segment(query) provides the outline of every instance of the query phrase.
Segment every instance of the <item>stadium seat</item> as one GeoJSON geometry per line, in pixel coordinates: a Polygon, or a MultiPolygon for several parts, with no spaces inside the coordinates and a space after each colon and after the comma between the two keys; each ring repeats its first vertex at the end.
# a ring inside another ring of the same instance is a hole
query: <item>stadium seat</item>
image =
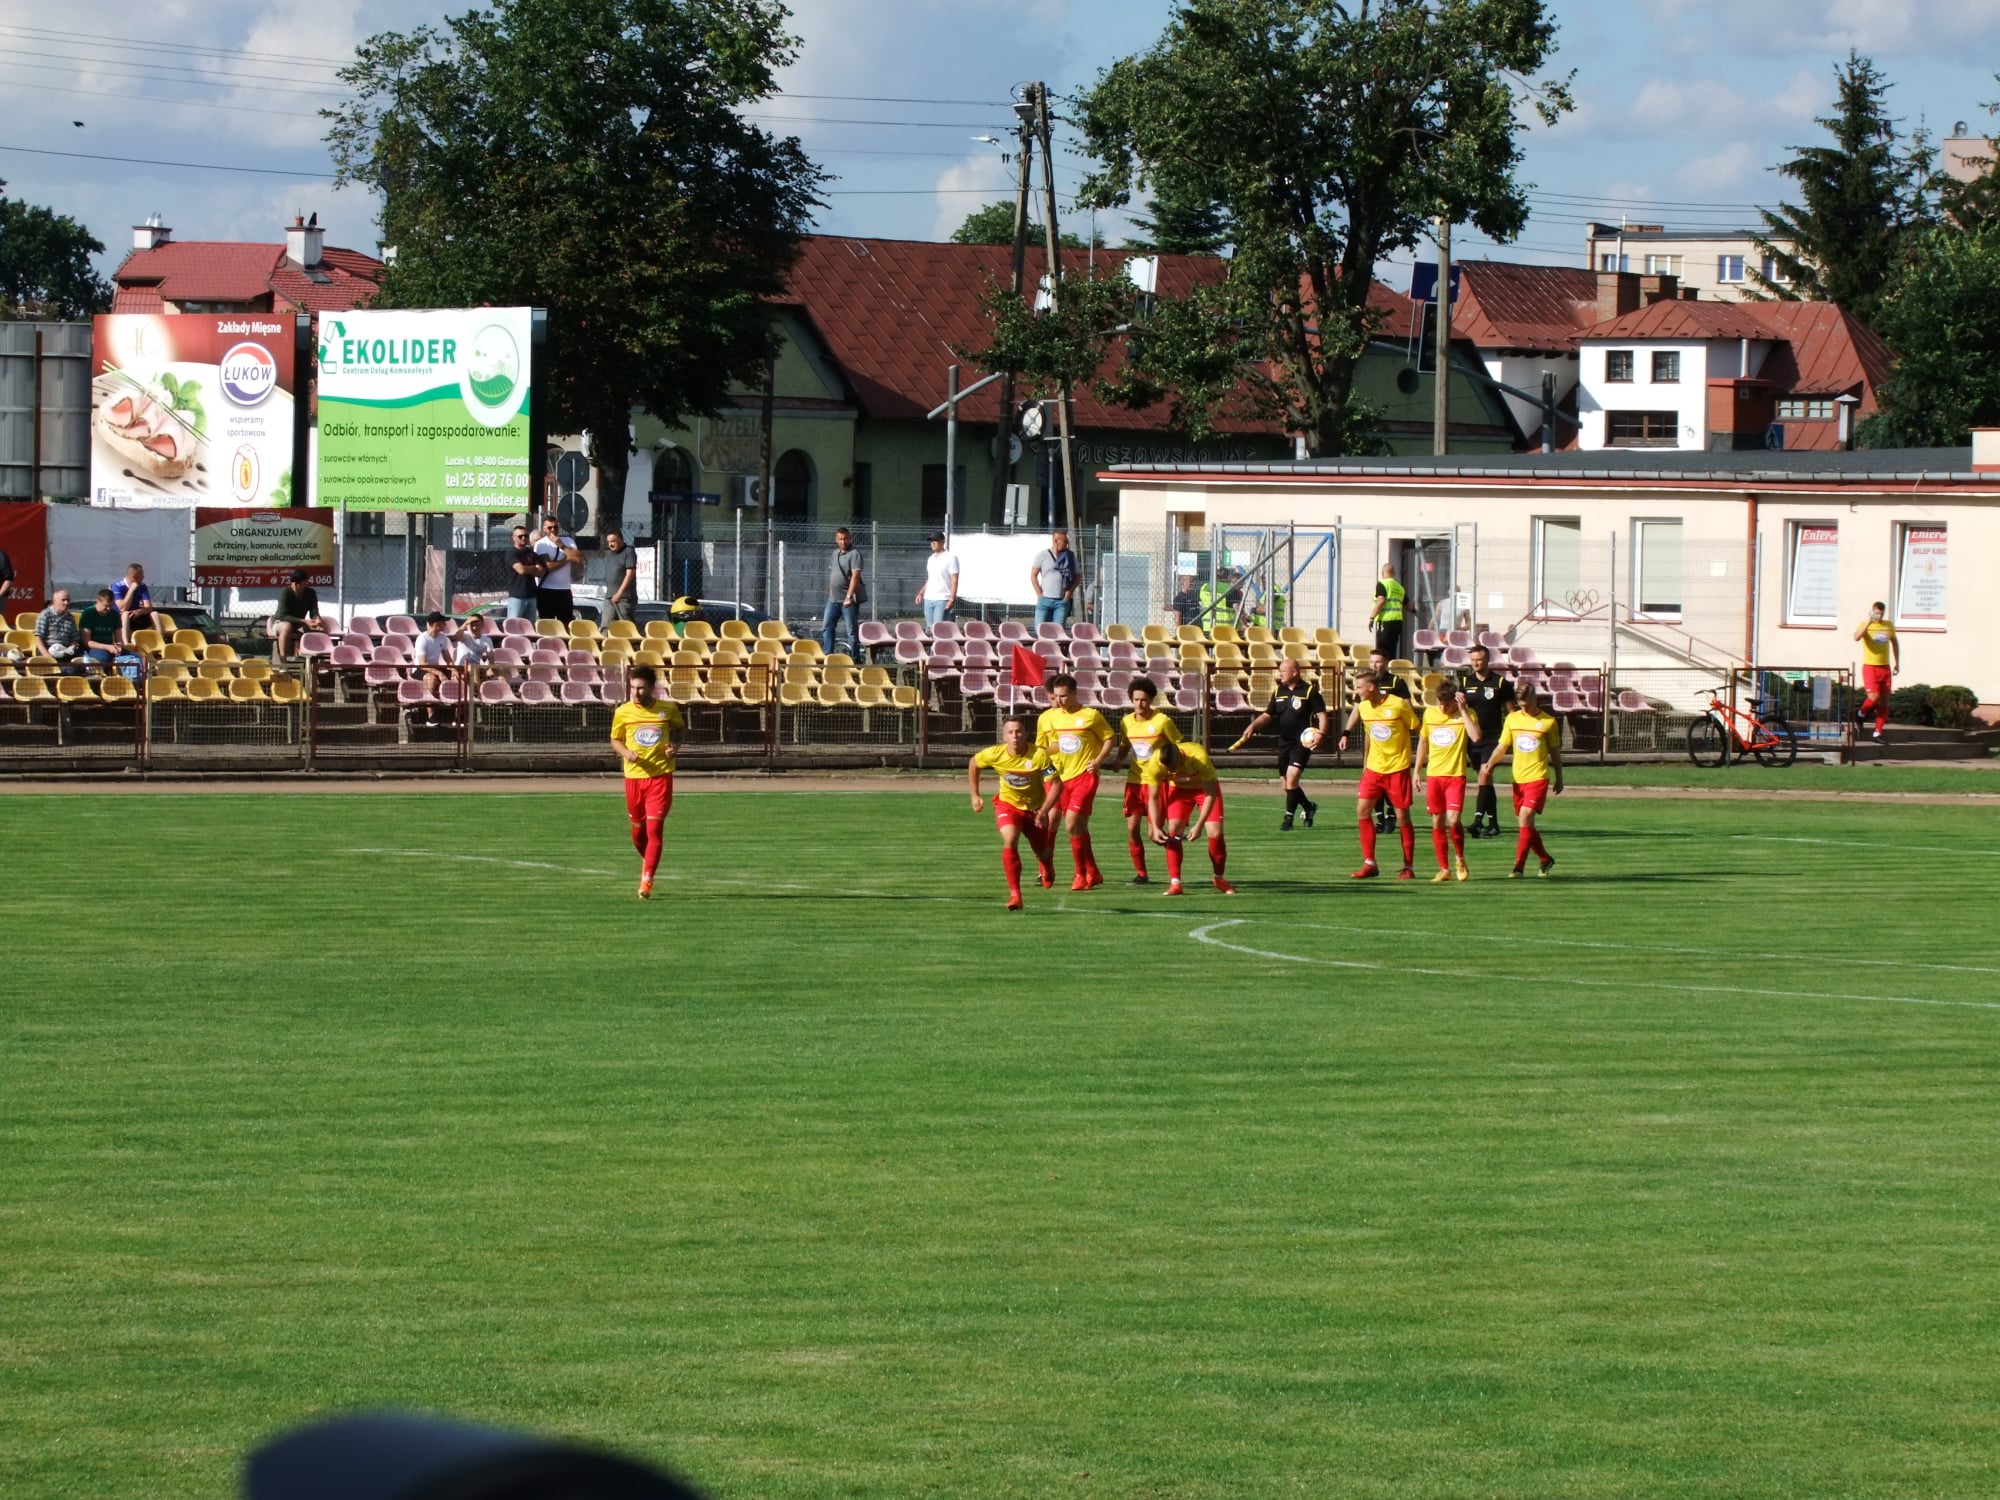
{"type": "MultiPolygon", "coordinates": [[[[538,619],[535,623],[535,634],[539,639],[566,638],[568,633],[564,627],[562,622],[554,619],[538,619]]],[[[392,626],[396,623],[392,620],[392,626]]]]}
{"type": "Polygon", "coordinates": [[[153,663],[147,676],[153,678],[182,681],[196,674],[196,669],[183,661],[163,660],[153,663]]]}
{"type": "Polygon", "coordinates": [[[704,619],[689,619],[681,628],[682,639],[689,642],[713,643],[718,638],[715,629],[704,619]]]}
{"type": "Polygon", "coordinates": [[[1412,643],[1415,651],[1425,654],[1433,654],[1442,650],[1445,643],[1439,633],[1432,629],[1420,628],[1413,632],[1412,643]]]}
{"type": "Polygon", "coordinates": [[[166,640],[162,633],[156,629],[140,629],[132,632],[131,641],[133,647],[148,658],[157,657],[166,644],[166,640]]]}
{"type": "Polygon", "coordinates": [[[821,707],[836,708],[853,706],[853,699],[851,694],[846,688],[822,681],[815,693],[815,698],[821,707]]]}
{"type": "Polygon", "coordinates": [[[1172,698],[1174,706],[1182,712],[1192,714],[1200,713],[1203,708],[1203,695],[1198,687],[1183,687],[1174,691],[1172,698]]]}
{"type": "Polygon", "coordinates": [[[1142,627],[1140,640],[1148,647],[1170,643],[1174,638],[1173,628],[1159,624],[1149,624],[1142,627]]]}
{"type": "Polygon", "coordinates": [[[585,617],[579,616],[569,623],[568,636],[572,642],[594,643],[601,637],[597,624],[585,617]]]}
{"type": "Polygon", "coordinates": [[[1183,624],[1175,628],[1172,639],[1184,645],[1206,646],[1208,638],[1200,626],[1192,624],[1183,624]]]}
{"type": "Polygon", "coordinates": [[[819,641],[808,638],[797,638],[790,641],[791,655],[795,658],[803,656],[817,661],[822,659],[827,655],[819,641]]]}
{"type": "Polygon", "coordinates": [[[64,703],[97,702],[97,695],[88,679],[76,676],[58,677],[55,682],[56,696],[59,701],[64,703]]]}
{"type": "Polygon", "coordinates": [[[961,627],[961,633],[968,642],[977,641],[990,643],[997,639],[995,632],[984,620],[972,619],[964,622],[961,627]]]}
{"type": "Polygon", "coordinates": [[[1115,623],[1105,627],[1105,637],[1108,642],[1119,643],[1127,643],[1135,640],[1131,627],[1121,623],[1115,623]]]}
{"type": "Polygon", "coordinates": [[[1210,639],[1217,644],[1228,643],[1240,645],[1242,638],[1234,625],[1226,622],[1218,622],[1211,628],[1210,639]]]}
{"type": "Polygon", "coordinates": [[[563,664],[573,669],[581,667],[595,668],[598,664],[598,656],[594,651],[573,647],[563,654],[563,664]]]}
{"type": "Polygon", "coordinates": [[[228,694],[232,701],[262,702],[267,700],[263,682],[243,677],[235,677],[228,684],[228,694]]]}
{"type": "Polygon", "coordinates": [[[666,666],[666,658],[660,651],[651,649],[642,649],[632,653],[631,664],[650,666],[656,669],[666,666]]]}
{"type": "Polygon", "coordinates": [[[941,620],[931,633],[932,641],[945,640],[958,641],[963,639],[963,632],[961,628],[956,622],[949,620],[941,620]]]}
{"type": "Polygon", "coordinates": [[[718,628],[721,639],[740,641],[747,643],[757,639],[756,633],[747,622],[736,619],[722,621],[718,628]]]}
{"type": "Polygon", "coordinates": [[[557,698],[554,689],[546,682],[529,681],[521,685],[518,696],[521,703],[531,705],[552,703],[557,698]]]}
{"type": "Polygon", "coordinates": [[[824,669],[823,681],[829,685],[844,688],[850,687],[857,681],[858,675],[855,668],[849,660],[843,657],[829,659],[824,669]]]}
{"type": "Polygon", "coordinates": [[[895,707],[904,711],[915,711],[923,706],[923,698],[919,689],[913,686],[899,685],[892,689],[891,697],[895,707]]]}
{"type": "Polygon", "coordinates": [[[1106,639],[1104,633],[1094,622],[1080,621],[1070,629],[1070,635],[1073,642],[1100,643],[1106,639]]]}
{"type": "Polygon", "coordinates": [[[729,682],[712,676],[701,686],[701,700],[714,705],[728,705],[738,701],[735,686],[729,682]]]}
{"type": "Polygon", "coordinates": [[[389,616],[383,621],[384,633],[405,635],[412,637],[422,632],[423,626],[414,616],[403,614],[389,616]]]}
{"type": "Polygon", "coordinates": [[[297,678],[285,676],[273,678],[269,684],[270,695],[273,701],[280,703],[302,703],[305,699],[304,684],[297,678]]]}
{"type": "Polygon", "coordinates": [[[758,624],[756,634],[759,639],[782,642],[790,641],[792,637],[790,631],[781,620],[766,620],[758,624]]]}
{"type": "Polygon", "coordinates": [[[563,679],[563,669],[556,663],[531,663],[526,670],[526,678],[530,681],[546,683],[552,685],[560,683],[563,679]]]}
{"type": "Polygon", "coordinates": [[[642,633],[634,622],[626,620],[613,620],[605,626],[603,634],[608,640],[637,640],[642,638],[642,633]]]}
{"type": "Polygon", "coordinates": [[[862,709],[871,709],[889,706],[892,702],[889,687],[873,683],[857,683],[853,690],[855,701],[862,709]]]}
{"type": "Polygon", "coordinates": [[[12,697],[17,703],[28,704],[49,703],[55,700],[56,695],[49,679],[37,676],[29,676],[14,679],[12,683],[12,697]]]}
{"type": "Polygon", "coordinates": [[[997,631],[997,637],[1000,641],[1010,643],[1026,643],[1031,637],[1031,631],[1027,625],[1019,621],[1008,620],[1001,623],[997,631]]]}
{"type": "Polygon", "coordinates": [[[1507,649],[1509,664],[1518,669],[1522,668],[1533,670],[1539,665],[1536,653],[1532,649],[1518,645],[1507,649]]]}
{"type": "Polygon", "coordinates": [[[502,636],[511,638],[522,637],[531,637],[535,635],[535,622],[522,618],[503,618],[500,622],[500,632],[502,636]]]}
{"type": "Polygon", "coordinates": [[[299,646],[300,655],[309,660],[330,655],[334,645],[332,638],[324,632],[306,631],[301,636],[299,646]]]}
{"type": "Polygon", "coordinates": [[[230,663],[204,661],[197,666],[196,675],[204,679],[221,682],[229,681],[236,675],[233,667],[230,663]]]}
{"type": "Polygon", "coordinates": [[[207,645],[207,639],[203,633],[197,630],[177,630],[172,637],[172,644],[191,648],[197,652],[207,645]]]}
{"type": "Polygon", "coordinates": [[[500,677],[482,679],[478,688],[478,700],[483,704],[510,704],[516,701],[516,695],[508,682],[500,677]]]}
{"type": "Polygon", "coordinates": [[[177,679],[155,676],[146,681],[146,698],[152,702],[174,701],[184,698],[183,683],[177,679]]]}
{"type": "Polygon", "coordinates": [[[779,696],[781,704],[788,707],[802,707],[813,701],[812,689],[803,684],[787,680],[779,685],[779,696]]]}
{"type": "Polygon", "coordinates": [[[595,683],[585,683],[572,679],[560,684],[560,699],[566,704],[594,704],[600,700],[595,683]]]}
{"type": "Polygon", "coordinates": [[[274,668],[268,660],[260,659],[249,659],[240,663],[237,668],[237,676],[252,680],[263,680],[271,678],[274,674],[274,668]]]}
{"type": "Polygon", "coordinates": [[[892,648],[896,638],[894,631],[888,626],[878,621],[866,621],[861,623],[857,635],[857,646],[865,652],[873,653],[884,648],[892,648]]]}
{"type": "Polygon", "coordinates": [[[1324,626],[1313,629],[1311,638],[1316,644],[1340,647],[1344,644],[1338,630],[1329,626],[1324,626]]]}
{"type": "Polygon", "coordinates": [[[190,701],[201,702],[218,702],[224,700],[225,696],[223,685],[215,680],[197,677],[189,680],[185,686],[185,695],[190,701]]]}
{"type": "Polygon", "coordinates": [[[374,638],[378,638],[385,633],[375,617],[363,614],[355,614],[350,617],[347,628],[350,632],[359,633],[374,638]]]}

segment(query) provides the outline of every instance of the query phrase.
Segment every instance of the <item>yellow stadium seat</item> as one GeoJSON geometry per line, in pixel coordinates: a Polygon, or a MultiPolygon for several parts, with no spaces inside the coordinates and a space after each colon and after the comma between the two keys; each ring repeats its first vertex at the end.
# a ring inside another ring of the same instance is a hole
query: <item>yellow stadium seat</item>
{"type": "Polygon", "coordinates": [[[177,632],[178,628],[173,616],[162,611],[156,610],[154,615],[156,626],[170,641],[177,632]]]}
{"type": "Polygon", "coordinates": [[[853,688],[856,701],[863,709],[878,708],[892,705],[890,688],[883,684],[864,682],[853,688]]]}
{"type": "Polygon", "coordinates": [[[1312,633],[1312,639],[1319,644],[1329,644],[1340,647],[1343,643],[1338,630],[1332,627],[1316,627],[1312,633]]]}
{"type": "Polygon", "coordinates": [[[240,659],[234,648],[224,643],[210,643],[201,648],[201,657],[204,662],[215,662],[234,663],[240,659]]]}
{"type": "Polygon", "coordinates": [[[879,666],[871,666],[860,669],[860,681],[862,685],[886,687],[893,685],[893,680],[887,669],[879,666]]]}
{"type": "Polygon", "coordinates": [[[734,641],[718,642],[711,660],[716,665],[729,665],[740,666],[746,664],[749,658],[742,648],[742,643],[734,641]]]}
{"type": "Polygon", "coordinates": [[[192,701],[203,702],[215,702],[223,700],[225,696],[222,684],[211,679],[197,677],[189,680],[186,685],[185,692],[187,698],[192,701]]]}
{"type": "Polygon", "coordinates": [[[1285,643],[1307,643],[1311,638],[1308,632],[1303,628],[1294,626],[1282,627],[1278,632],[1278,639],[1285,643]]]}
{"type": "Polygon", "coordinates": [[[1129,642],[1135,639],[1130,627],[1124,624],[1112,624],[1106,627],[1105,633],[1107,641],[1120,642],[1129,642]]]}
{"type": "Polygon", "coordinates": [[[305,695],[303,685],[299,679],[291,677],[277,677],[270,682],[270,693],[273,701],[281,703],[299,703],[304,701],[305,695]]]}
{"type": "Polygon", "coordinates": [[[918,687],[907,685],[900,685],[892,688],[892,697],[895,708],[905,711],[914,711],[922,707],[922,693],[918,687]]]}
{"type": "Polygon", "coordinates": [[[792,637],[788,627],[780,620],[765,620],[758,625],[756,634],[759,639],[783,642],[790,641],[792,637]]]}
{"type": "Polygon", "coordinates": [[[31,636],[37,616],[35,611],[20,611],[13,617],[12,628],[16,630],[28,632],[31,636]]]}
{"type": "Polygon", "coordinates": [[[194,673],[189,663],[170,659],[163,659],[152,664],[149,675],[155,678],[164,678],[172,680],[184,680],[194,673]]]}
{"type": "Polygon", "coordinates": [[[805,685],[810,688],[817,685],[820,674],[815,667],[808,665],[786,665],[783,669],[785,683],[805,685]]]}
{"type": "Polygon", "coordinates": [[[1244,636],[1245,642],[1273,644],[1277,638],[1268,626],[1253,624],[1245,627],[1244,636]]]}
{"type": "Polygon", "coordinates": [[[852,694],[846,689],[831,683],[821,683],[816,694],[817,702],[823,707],[834,708],[853,706],[852,694]]]}
{"type": "Polygon", "coordinates": [[[197,630],[179,630],[174,632],[171,638],[173,644],[192,648],[198,652],[208,644],[205,635],[197,630]]]}
{"type": "Polygon", "coordinates": [[[236,675],[232,664],[218,661],[203,661],[197,666],[198,675],[202,678],[214,681],[229,681],[236,675]]]}
{"type": "Polygon", "coordinates": [[[599,638],[600,632],[596,623],[584,617],[579,616],[570,622],[568,629],[568,635],[572,641],[593,641],[599,638]]]}
{"type": "Polygon", "coordinates": [[[670,622],[666,620],[655,619],[646,623],[643,637],[648,640],[677,642],[681,638],[670,622]]]}
{"type": "Polygon", "coordinates": [[[681,705],[691,704],[700,698],[700,685],[691,672],[684,678],[677,672],[666,686],[667,695],[671,701],[681,705]]]}
{"type": "Polygon", "coordinates": [[[57,700],[67,703],[97,701],[97,696],[89,680],[75,676],[57,677],[55,684],[57,700]]]}
{"type": "Polygon", "coordinates": [[[249,659],[241,662],[238,668],[238,675],[244,678],[255,680],[265,680],[273,676],[274,668],[268,660],[260,659],[249,659]]]}
{"type": "Polygon", "coordinates": [[[677,668],[698,668],[704,665],[706,660],[701,652],[690,649],[678,649],[672,657],[672,665],[677,668]]]}
{"type": "Polygon", "coordinates": [[[804,706],[812,701],[812,691],[808,686],[788,680],[780,685],[779,693],[781,704],[790,707],[804,706]]]}
{"type": "Polygon", "coordinates": [[[187,645],[176,642],[162,647],[161,660],[186,664],[195,662],[199,660],[198,650],[187,645]]]}
{"type": "Polygon", "coordinates": [[[1147,643],[1165,645],[1173,639],[1173,634],[1168,626],[1157,624],[1149,624],[1142,627],[1142,640],[1147,643]]]}
{"type": "Polygon", "coordinates": [[[618,640],[637,640],[644,637],[634,622],[626,620],[613,620],[607,626],[604,633],[607,638],[618,640]]]}
{"type": "Polygon", "coordinates": [[[759,706],[768,701],[771,680],[768,674],[762,671],[753,670],[748,672],[740,692],[741,701],[748,705],[759,706]]]}
{"type": "Polygon", "coordinates": [[[1247,658],[1252,663],[1274,663],[1278,658],[1279,654],[1277,646],[1268,642],[1251,642],[1247,647],[1247,658]]]}
{"type": "Polygon", "coordinates": [[[131,633],[131,644],[146,657],[158,657],[166,644],[166,639],[158,629],[140,629],[131,633]]]}
{"type": "Polygon", "coordinates": [[[267,701],[262,683],[248,678],[238,677],[231,680],[228,685],[229,698],[233,701],[242,701],[257,702],[267,701]]]}
{"type": "Polygon", "coordinates": [[[1394,675],[1405,678],[1414,676],[1417,670],[1414,662],[1406,658],[1394,658],[1387,663],[1388,670],[1394,675]]]}
{"type": "Polygon", "coordinates": [[[657,669],[666,665],[665,657],[659,650],[642,649],[633,653],[631,664],[651,666],[657,669]]]}
{"type": "Polygon", "coordinates": [[[1283,658],[1305,663],[1313,659],[1313,645],[1305,642],[1285,642],[1281,648],[1281,654],[1283,658]]]}
{"type": "Polygon", "coordinates": [[[682,630],[683,638],[689,640],[711,642],[717,638],[716,631],[705,619],[691,619],[684,623],[682,630]]]}
{"type": "Polygon", "coordinates": [[[756,639],[756,634],[746,622],[735,619],[723,621],[718,628],[722,639],[750,642],[756,639]]]}
{"type": "Polygon", "coordinates": [[[147,681],[147,698],[152,702],[171,701],[185,698],[180,680],[162,676],[154,676],[147,681]]]}
{"type": "Polygon", "coordinates": [[[600,656],[600,666],[609,671],[621,672],[631,661],[631,652],[607,649],[600,656]]]}
{"type": "Polygon", "coordinates": [[[819,642],[808,638],[797,638],[790,641],[790,650],[793,657],[804,656],[816,661],[823,660],[827,654],[819,642]]]}
{"type": "Polygon", "coordinates": [[[856,680],[857,674],[851,663],[843,665],[830,660],[824,669],[824,680],[827,684],[844,689],[851,688],[856,680]]]}
{"type": "Polygon", "coordinates": [[[733,703],[737,698],[736,692],[731,684],[711,676],[702,686],[702,697],[705,702],[719,705],[733,703]]]}
{"type": "Polygon", "coordinates": [[[5,644],[10,649],[32,653],[36,646],[36,638],[32,630],[15,630],[6,631],[5,644]]]}
{"type": "Polygon", "coordinates": [[[135,701],[138,696],[136,685],[130,680],[120,675],[110,675],[99,680],[97,687],[99,697],[106,703],[123,703],[135,701]]]}
{"type": "Polygon", "coordinates": [[[551,618],[541,618],[536,621],[536,637],[544,639],[565,639],[568,633],[562,622],[551,618]]]}
{"type": "Polygon", "coordinates": [[[1207,638],[1200,626],[1193,624],[1182,624],[1175,628],[1175,639],[1184,644],[1206,645],[1207,638]]]}
{"type": "Polygon", "coordinates": [[[1241,639],[1234,625],[1224,622],[1218,622],[1212,627],[1211,636],[1212,640],[1217,643],[1238,643],[1241,639]]]}
{"type": "Polygon", "coordinates": [[[15,702],[26,704],[54,702],[55,694],[50,685],[50,679],[37,676],[17,678],[12,685],[11,693],[15,702]]]}

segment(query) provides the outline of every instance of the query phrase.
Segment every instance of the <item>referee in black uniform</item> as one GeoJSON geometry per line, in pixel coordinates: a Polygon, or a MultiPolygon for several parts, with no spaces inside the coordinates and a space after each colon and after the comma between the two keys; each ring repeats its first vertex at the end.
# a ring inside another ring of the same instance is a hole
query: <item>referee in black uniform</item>
{"type": "Polygon", "coordinates": [[[1473,714],[1479,729],[1479,739],[1466,747],[1469,763],[1477,769],[1478,778],[1476,806],[1466,831],[1473,838],[1501,836],[1497,818],[1497,796],[1492,780],[1491,759],[1499,748],[1505,719],[1517,701],[1513,685],[1506,677],[1490,669],[1490,654],[1486,647],[1474,645],[1470,652],[1471,669],[1457,686],[1459,703],[1473,714]]]}
{"type": "Polygon", "coordinates": [[[1240,750],[1264,725],[1271,725],[1280,741],[1278,764],[1287,799],[1279,831],[1292,831],[1295,812],[1302,811],[1306,828],[1312,828],[1318,805],[1306,797],[1300,781],[1312,755],[1312,748],[1301,742],[1304,732],[1311,727],[1322,739],[1328,730],[1328,710],[1320,690],[1304,681],[1298,661],[1288,657],[1278,662],[1278,685],[1270,701],[1229,749],[1240,750]]]}

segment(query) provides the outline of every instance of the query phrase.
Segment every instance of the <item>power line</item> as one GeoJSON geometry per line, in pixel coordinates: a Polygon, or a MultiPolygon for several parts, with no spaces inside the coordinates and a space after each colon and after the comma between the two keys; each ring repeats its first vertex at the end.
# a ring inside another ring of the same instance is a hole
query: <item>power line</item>
{"type": "Polygon", "coordinates": [[[95,153],[84,153],[6,145],[0,145],[0,150],[56,157],[184,169],[281,176],[294,178],[305,177],[333,180],[336,174],[325,172],[264,168],[236,165],[211,164],[136,158],[95,153]]]}
{"type": "Polygon", "coordinates": [[[217,57],[240,57],[260,61],[301,63],[337,67],[346,66],[351,59],[343,60],[264,52],[241,48],[220,48],[159,40],[108,37],[101,34],[71,32],[1,23],[0,30],[39,37],[70,44],[86,44],[128,50],[165,51],[217,57]]]}
{"type": "MultiPolygon", "coordinates": [[[[298,111],[270,109],[255,106],[235,105],[209,100],[138,95],[115,91],[86,89],[77,87],[27,83],[16,80],[0,79],[0,92],[9,89],[26,89],[115,99],[125,101],[155,103],[304,119],[319,119],[317,114],[298,111]]],[[[0,67],[20,67],[24,65],[0,63],[0,67]]]]}
{"type": "Polygon", "coordinates": [[[31,49],[11,48],[12,55],[47,58],[105,70],[128,69],[132,71],[112,73],[112,77],[129,77],[141,80],[185,84],[199,82],[215,86],[249,89],[262,92],[322,94],[331,97],[347,97],[352,91],[321,88],[285,80],[282,75],[244,74],[240,77],[275,79],[286,87],[237,82],[233,79],[220,77],[211,71],[175,68],[165,65],[141,65],[121,59],[102,59],[80,58],[68,54],[39,52],[31,49]],[[157,66],[161,72],[144,71],[152,66],[157,66]],[[162,75],[187,74],[186,78],[162,75]]]}

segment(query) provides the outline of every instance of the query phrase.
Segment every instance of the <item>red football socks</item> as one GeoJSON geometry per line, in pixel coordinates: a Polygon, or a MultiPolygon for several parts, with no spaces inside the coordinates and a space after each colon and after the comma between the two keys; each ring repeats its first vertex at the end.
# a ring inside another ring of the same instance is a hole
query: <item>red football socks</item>
{"type": "Polygon", "coordinates": [[[1078,876],[1102,881],[1102,875],[1095,861],[1089,834],[1072,834],[1069,841],[1075,870],[1078,876]]]}
{"type": "Polygon", "coordinates": [[[1017,846],[1003,846],[1001,853],[1002,863],[1010,894],[1014,898],[1019,899],[1021,895],[1020,884],[1023,866],[1017,846]]]}
{"type": "Polygon", "coordinates": [[[1359,821],[1359,829],[1360,843],[1365,865],[1376,863],[1376,829],[1371,817],[1363,816],[1359,821]]]}
{"type": "Polygon", "coordinates": [[[1538,825],[1534,825],[1529,828],[1530,847],[1540,860],[1546,861],[1549,857],[1540,835],[1538,825]]]}
{"type": "Polygon", "coordinates": [[[1434,825],[1431,831],[1435,856],[1440,869],[1448,869],[1449,865],[1448,849],[1446,832],[1442,827],[1434,825]]]}
{"type": "Polygon", "coordinates": [[[654,877],[663,852],[663,824],[649,820],[643,840],[643,875],[649,880],[654,877]]]}
{"type": "Polygon", "coordinates": [[[634,850],[643,856],[646,849],[646,838],[643,820],[632,820],[631,825],[631,834],[634,850]]]}
{"type": "Polygon", "coordinates": [[[1208,850],[1215,876],[1221,878],[1225,872],[1227,854],[1225,838],[1220,835],[1208,838],[1208,850]]]}
{"type": "MultiPolygon", "coordinates": [[[[1462,824],[1455,823],[1450,826],[1449,831],[1450,844],[1458,860],[1462,863],[1464,859],[1464,832],[1462,824]]],[[[1442,852],[1440,852],[1440,865],[1444,862],[1442,852]]]]}
{"type": "Polygon", "coordinates": [[[1409,868],[1413,862],[1415,847],[1414,827],[1406,822],[1398,824],[1404,867],[1409,868]]]}
{"type": "Polygon", "coordinates": [[[1179,882],[1182,878],[1183,846],[1177,839],[1165,845],[1165,857],[1170,881],[1179,882]]]}
{"type": "Polygon", "coordinates": [[[1133,838],[1128,841],[1128,850],[1136,873],[1141,877],[1146,877],[1148,873],[1144,846],[1137,838],[1133,838]]]}
{"type": "Polygon", "coordinates": [[[1516,869],[1524,867],[1528,854],[1539,842],[1533,826],[1524,823],[1520,826],[1517,836],[1517,845],[1515,865],[1516,869]]]}

